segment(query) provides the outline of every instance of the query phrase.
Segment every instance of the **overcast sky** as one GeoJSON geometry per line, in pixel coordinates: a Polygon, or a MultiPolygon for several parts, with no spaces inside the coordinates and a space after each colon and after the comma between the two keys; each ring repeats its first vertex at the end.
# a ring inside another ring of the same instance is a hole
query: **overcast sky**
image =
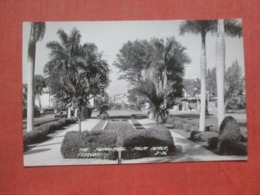
{"type": "MultiPolygon", "coordinates": [[[[149,40],[153,37],[160,38],[164,38],[174,36],[177,41],[187,48],[186,52],[190,57],[192,62],[185,67],[185,78],[191,78],[193,79],[200,76],[199,70],[200,64],[201,38],[199,35],[186,34],[183,36],[179,36],[179,26],[181,21],[175,21],[165,20],[163,21],[141,21],[99,22],[46,22],[46,31],[43,40],[37,43],[36,63],[35,74],[39,74],[43,75],[43,67],[49,60],[49,55],[50,51],[45,45],[50,41],[59,41],[57,33],[58,29],[62,29],[69,34],[74,27],[80,31],[81,35],[81,43],[91,42],[96,44],[98,48],[103,54],[109,65],[112,72],[110,75],[111,82],[107,91],[109,95],[126,93],[129,87],[126,81],[118,80],[118,69],[113,66],[117,54],[124,43],[138,39],[145,39],[149,40]]],[[[226,37],[226,68],[231,65],[233,61],[237,60],[242,67],[244,72],[244,61],[243,38],[230,38],[226,37]]],[[[207,52],[207,64],[210,69],[214,67],[216,62],[215,53],[216,34],[215,36],[208,34],[206,42],[207,52]]],[[[26,74],[27,50],[30,28],[30,23],[23,23],[23,83],[27,83],[26,74]]]]}

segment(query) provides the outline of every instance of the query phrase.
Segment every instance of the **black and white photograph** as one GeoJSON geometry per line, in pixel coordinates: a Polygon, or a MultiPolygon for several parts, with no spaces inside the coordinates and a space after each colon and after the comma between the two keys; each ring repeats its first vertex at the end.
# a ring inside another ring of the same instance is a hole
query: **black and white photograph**
{"type": "Polygon", "coordinates": [[[24,22],[22,40],[22,84],[23,142],[23,159],[25,167],[44,166],[125,164],[218,161],[244,161],[248,160],[247,138],[246,91],[242,20],[238,19],[183,20],[112,21],[47,22],[24,22]]]}

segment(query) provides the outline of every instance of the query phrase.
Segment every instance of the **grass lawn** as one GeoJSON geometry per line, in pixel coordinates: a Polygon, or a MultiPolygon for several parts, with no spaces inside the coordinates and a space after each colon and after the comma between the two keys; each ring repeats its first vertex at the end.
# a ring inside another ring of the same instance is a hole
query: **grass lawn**
{"type": "MultiPolygon", "coordinates": [[[[241,134],[244,136],[248,135],[247,134],[247,127],[246,114],[245,110],[238,110],[236,111],[230,111],[225,114],[227,116],[231,116],[235,118],[239,124],[240,126],[241,134]]],[[[193,113],[195,112],[187,113],[183,113],[177,112],[173,114],[170,115],[173,117],[178,117],[199,125],[199,113],[193,113]]],[[[216,128],[216,130],[218,125],[217,116],[213,114],[208,114],[210,115],[206,115],[206,126],[212,126],[216,128]]]]}

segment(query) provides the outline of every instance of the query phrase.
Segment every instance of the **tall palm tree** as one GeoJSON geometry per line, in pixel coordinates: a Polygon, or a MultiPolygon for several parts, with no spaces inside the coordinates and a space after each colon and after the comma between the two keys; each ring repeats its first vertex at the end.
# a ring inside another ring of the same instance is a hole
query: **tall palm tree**
{"type": "MultiPolygon", "coordinates": [[[[51,59],[46,65],[44,71],[46,73],[53,73],[48,75],[51,81],[51,77],[55,77],[60,76],[59,72],[62,71],[67,72],[65,71],[70,71],[75,72],[78,65],[78,61],[79,57],[85,58],[84,57],[84,55],[80,56],[81,52],[80,43],[81,36],[79,31],[75,28],[74,28],[69,35],[63,30],[59,29],[57,33],[59,37],[60,41],[60,42],[56,41],[52,41],[48,43],[47,44],[47,48],[51,49],[50,57],[51,59]]],[[[71,108],[72,104],[71,102],[68,106],[68,118],[72,117],[71,116],[71,108]]]]}
{"type": "MultiPolygon", "coordinates": [[[[206,51],[206,36],[208,32],[210,32],[214,33],[217,31],[217,27],[218,21],[216,20],[188,20],[181,23],[180,26],[179,30],[181,35],[182,35],[186,33],[201,34],[201,55],[200,66],[201,88],[201,99],[200,120],[200,125],[199,129],[200,131],[204,131],[205,127],[205,122],[206,100],[206,72],[207,68],[206,51]]],[[[225,33],[230,36],[241,36],[242,34],[241,27],[237,21],[235,20],[226,20],[224,24],[225,26],[225,33]]]]}
{"type": "Polygon", "coordinates": [[[186,33],[200,34],[201,36],[201,50],[200,69],[201,89],[201,94],[200,119],[200,125],[199,129],[200,131],[204,131],[205,127],[206,99],[206,72],[207,68],[206,51],[206,37],[207,33],[214,30],[215,29],[216,21],[214,20],[197,20],[195,21],[189,20],[182,22],[179,29],[180,30],[180,34],[182,35],[186,33]]]}
{"type": "Polygon", "coordinates": [[[216,51],[216,59],[217,79],[217,84],[218,104],[218,126],[220,127],[221,124],[224,118],[225,112],[225,33],[230,36],[234,36],[241,37],[242,35],[242,26],[239,20],[227,20],[219,19],[218,22],[217,34],[216,51]]]}
{"type": "MultiPolygon", "coordinates": [[[[59,100],[65,103],[68,108],[68,117],[70,117],[70,107],[78,108],[79,113],[79,121],[81,121],[81,114],[83,110],[89,103],[89,99],[102,92],[106,88],[109,83],[108,75],[109,71],[108,64],[102,59],[102,55],[98,52],[98,48],[93,44],[87,43],[83,45],[80,44],[80,40],[81,36],[79,31],[74,28],[69,35],[61,29],[57,33],[59,36],[60,41],[52,41],[47,44],[47,48],[51,49],[50,56],[50,61],[44,66],[44,72],[48,78],[49,85],[53,96],[59,100]]],[[[79,122],[79,131],[81,131],[81,122],[79,122]]]]}
{"type": "Polygon", "coordinates": [[[32,22],[31,25],[30,35],[29,39],[28,48],[28,52],[27,71],[28,86],[27,107],[27,132],[29,132],[33,130],[34,107],[34,81],[34,79],[35,61],[36,55],[36,43],[42,39],[44,35],[46,26],[44,22],[32,22]]]}
{"type": "Polygon", "coordinates": [[[221,123],[224,118],[225,112],[224,92],[224,87],[225,63],[225,53],[224,26],[224,20],[218,20],[218,30],[217,34],[216,51],[216,59],[217,79],[217,83],[218,111],[218,127],[220,127],[221,123]]]}

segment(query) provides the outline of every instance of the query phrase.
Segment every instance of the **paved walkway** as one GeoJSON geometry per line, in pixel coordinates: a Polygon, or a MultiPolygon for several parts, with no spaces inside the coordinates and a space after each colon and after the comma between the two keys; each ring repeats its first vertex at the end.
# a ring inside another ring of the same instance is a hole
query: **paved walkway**
{"type": "MultiPolygon", "coordinates": [[[[241,160],[247,160],[247,157],[241,156],[220,156],[206,149],[200,145],[196,143],[189,140],[170,129],[169,130],[173,138],[174,143],[176,147],[176,153],[174,156],[161,158],[160,159],[156,159],[156,162],[173,162],[171,161],[177,162],[198,161],[220,161],[241,160]]],[[[140,119],[142,120],[138,120],[138,121],[143,127],[148,128],[155,127],[157,126],[155,122],[149,119],[140,119]]],[[[154,158],[150,158],[146,160],[153,162],[154,158]]],[[[158,129],[162,128],[159,125],[158,129]]],[[[132,159],[133,163],[135,163],[132,159]]]]}
{"type": "MultiPolygon", "coordinates": [[[[107,164],[116,164],[119,162],[111,160],[91,159],[64,159],[61,154],[60,150],[63,139],[65,134],[69,131],[78,131],[78,124],[70,126],[65,130],[59,132],[54,135],[51,139],[37,145],[24,153],[24,166],[39,166],[62,165],[74,165],[107,164]]],[[[177,162],[200,161],[211,161],[242,160],[246,160],[248,157],[232,156],[221,156],[217,155],[206,149],[200,145],[193,142],[176,133],[170,129],[171,134],[173,138],[176,149],[176,153],[174,156],[160,157],[154,157],[122,161],[123,164],[142,163],[170,162],[177,162]]],[[[82,122],[82,131],[87,130],[91,130],[99,121],[99,119],[89,119],[82,122]]],[[[142,119],[137,121],[145,128],[153,127],[157,127],[156,123],[149,119],[142,119]]]]}
{"type": "MultiPolygon", "coordinates": [[[[74,165],[95,164],[117,164],[117,161],[93,159],[64,159],[62,156],[60,151],[62,142],[65,134],[69,131],[78,131],[78,124],[74,124],[65,130],[60,132],[56,134],[49,140],[39,144],[24,153],[24,166],[39,166],[60,165],[74,165]]],[[[81,127],[82,125],[82,131],[87,130],[91,130],[99,121],[99,119],[89,119],[87,120],[82,122],[81,127]]]]}

